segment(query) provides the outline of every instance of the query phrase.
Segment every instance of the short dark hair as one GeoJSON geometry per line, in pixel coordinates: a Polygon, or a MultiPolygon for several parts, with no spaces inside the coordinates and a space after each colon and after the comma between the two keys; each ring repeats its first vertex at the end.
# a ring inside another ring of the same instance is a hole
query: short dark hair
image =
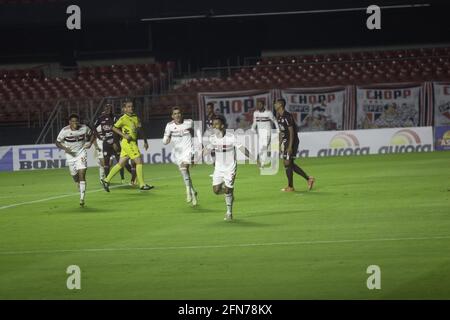
{"type": "Polygon", "coordinates": [[[210,106],[214,107],[214,104],[212,102],[208,102],[206,105],[206,106],[210,106]]]}
{"type": "Polygon", "coordinates": [[[130,98],[126,98],[122,103],[122,107],[123,107],[128,103],[133,103],[132,99],[130,98]]]}
{"type": "Polygon", "coordinates": [[[283,105],[284,108],[286,105],[286,100],[284,98],[280,98],[275,101],[277,102],[281,102],[283,105]]]}
{"type": "Polygon", "coordinates": [[[77,118],[75,119],[79,120],[79,115],[74,113],[70,114],[68,119],[70,120],[74,118],[77,118]]]}
{"type": "Polygon", "coordinates": [[[171,114],[176,110],[180,110],[178,111],[182,112],[182,108],[178,106],[174,106],[173,108],[172,106],[171,113],[171,114]]]}
{"type": "Polygon", "coordinates": [[[213,117],[212,120],[212,121],[216,120],[220,120],[221,123],[225,125],[226,123],[225,124],[225,119],[222,117],[218,115],[217,115],[213,117]]]}

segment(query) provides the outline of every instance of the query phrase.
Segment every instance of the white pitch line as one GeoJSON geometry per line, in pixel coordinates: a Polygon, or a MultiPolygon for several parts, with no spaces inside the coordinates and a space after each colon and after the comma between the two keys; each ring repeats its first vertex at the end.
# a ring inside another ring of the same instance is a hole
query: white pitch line
{"type": "Polygon", "coordinates": [[[153,251],[176,250],[203,249],[216,249],[225,248],[248,247],[280,246],[308,245],[327,244],[359,243],[364,242],[382,242],[405,241],[436,240],[441,240],[450,239],[450,235],[446,236],[426,237],[393,238],[384,238],[362,239],[327,240],[306,241],[284,242],[260,243],[234,244],[215,245],[195,246],[184,246],[162,247],[151,247],[107,248],[97,248],[75,249],[46,250],[24,251],[0,251],[0,255],[10,255],[33,254],[46,254],[69,253],[98,252],[130,251],[153,251]]]}
{"type": "MultiPolygon", "coordinates": [[[[49,201],[53,200],[58,199],[79,195],[79,193],[69,193],[71,194],[67,194],[55,196],[47,198],[30,201],[3,206],[0,207],[0,210],[2,210],[19,206],[37,203],[49,201]]],[[[175,176],[172,176],[168,177],[161,177],[150,179],[147,180],[151,181],[158,180],[162,180],[172,178],[176,177],[175,176]]],[[[101,191],[105,191],[102,187],[101,189],[97,189],[88,191],[85,193],[93,193],[101,191]]],[[[110,189],[124,187],[129,185],[114,185],[116,186],[111,186],[110,189]]]]}

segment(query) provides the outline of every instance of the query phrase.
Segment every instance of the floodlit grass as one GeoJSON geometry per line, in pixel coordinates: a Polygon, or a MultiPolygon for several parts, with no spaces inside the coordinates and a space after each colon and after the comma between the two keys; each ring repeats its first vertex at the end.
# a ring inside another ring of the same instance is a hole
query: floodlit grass
{"type": "Polygon", "coordinates": [[[0,299],[450,299],[450,153],[437,152],[375,156],[301,159],[296,162],[308,173],[316,177],[317,183],[313,191],[306,191],[306,182],[295,175],[296,193],[283,193],[279,190],[287,184],[283,169],[275,176],[261,176],[255,165],[239,165],[236,182],[234,222],[222,221],[225,210],[224,196],[213,195],[211,188],[212,166],[198,165],[191,170],[193,181],[199,193],[199,205],[193,208],[185,202],[185,187],[175,165],[144,165],[146,181],[156,186],[154,190],[142,192],[128,186],[120,186],[117,177],[111,193],[104,192],[99,183],[97,168],[88,169],[88,191],[85,208],[79,208],[77,191],[67,169],[44,171],[0,173],[0,299]],[[70,264],[81,267],[81,290],[68,290],[66,269],[70,264]],[[368,265],[378,265],[381,269],[381,290],[367,290],[368,265]]]}

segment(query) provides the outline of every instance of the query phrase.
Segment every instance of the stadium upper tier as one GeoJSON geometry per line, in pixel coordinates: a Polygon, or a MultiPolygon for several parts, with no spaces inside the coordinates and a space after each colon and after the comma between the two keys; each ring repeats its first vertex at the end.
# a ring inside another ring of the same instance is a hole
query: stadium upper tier
{"type": "MultiPolygon", "coordinates": [[[[194,78],[164,95],[156,95],[151,102],[150,115],[167,115],[167,108],[176,104],[185,107],[188,112],[197,105],[197,92],[203,92],[287,88],[318,87],[340,85],[367,85],[381,83],[396,83],[434,81],[450,81],[450,48],[441,47],[437,48],[427,48],[396,50],[346,52],[331,54],[313,54],[309,55],[260,58],[254,65],[239,68],[227,77],[216,77],[194,78]]],[[[169,75],[174,69],[174,64],[169,62],[162,64],[116,65],[97,67],[79,68],[71,78],[55,78],[45,77],[42,71],[38,69],[0,71],[0,123],[28,121],[39,116],[45,118],[45,112],[51,111],[58,99],[100,99],[104,97],[161,93],[161,85],[167,86],[169,75]]]]}
{"type": "Polygon", "coordinates": [[[365,85],[377,83],[388,83],[450,80],[450,48],[424,48],[418,49],[344,53],[261,58],[254,66],[242,68],[226,79],[214,78],[193,79],[176,90],[178,92],[203,91],[224,91],[249,89],[291,88],[296,87],[315,87],[337,85],[365,85]]]}
{"type": "Polygon", "coordinates": [[[73,77],[66,78],[54,77],[46,77],[41,69],[13,70],[0,70],[0,122],[17,122],[28,120],[28,116],[37,117],[39,113],[50,111],[54,108],[56,100],[61,99],[99,98],[113,96],[148,94],[159,92],[161,86],[168,86],[168,76],[175,66],[172,62],[162,64],[158,63],[152,64],[116,65],[96,67],[84,67],[78,69],[73,77]]]}

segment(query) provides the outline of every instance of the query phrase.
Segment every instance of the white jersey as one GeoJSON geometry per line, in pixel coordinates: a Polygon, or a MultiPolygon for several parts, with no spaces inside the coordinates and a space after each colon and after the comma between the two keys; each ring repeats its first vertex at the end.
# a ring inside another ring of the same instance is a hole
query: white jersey
{"type": "Polygon", "coordinates": [[[253,112],[253,119],[252,130],[258,129],[257,130],[258,134],[265,134],[270,135],[272,127],[272,123],[274,124],[277,130],[279,130],[279,127],[277,122],[272,112],[268,110],[265,110],[261,112],[257,110],[253,112]]]}
{"type": "Polygon", "coordinates": [[[209,145],[206,147],[215,151],[215,171],[232,171],[236,170],[237,161],[236,160],[236,148],[242,147],[234,134],[228,132],[222,137],[220,137],[215,134],[211,135],[209,139],[209,145]]]}
{"type": "Polygon", "coordinates": [[[173,152],[177,154],[181,154],[187,152],[187,151],[191,152],[193,147],[192,146],[192,136],[191,131],[194,127],[193,120],[189,119],[184,119],[183,123],[177,125],[174,121],[167,123],[164,134],[164,140],[170,138],[172,143],[174,143],[174,147],[173,152]]]}
{"type": "Polygon", "coordinates": [[[80,125],[77,130],[72,130],[69,125],[63,128],[58,135],[57,140],[59,142],[77,155],[74,157],[66,152],[66,157],[68,161],[72,160],[81,154],[86,151],[84,146],[89,140],[90,134],[91,136],[91,131],[89,127],[85,125],[80,125]]]}

